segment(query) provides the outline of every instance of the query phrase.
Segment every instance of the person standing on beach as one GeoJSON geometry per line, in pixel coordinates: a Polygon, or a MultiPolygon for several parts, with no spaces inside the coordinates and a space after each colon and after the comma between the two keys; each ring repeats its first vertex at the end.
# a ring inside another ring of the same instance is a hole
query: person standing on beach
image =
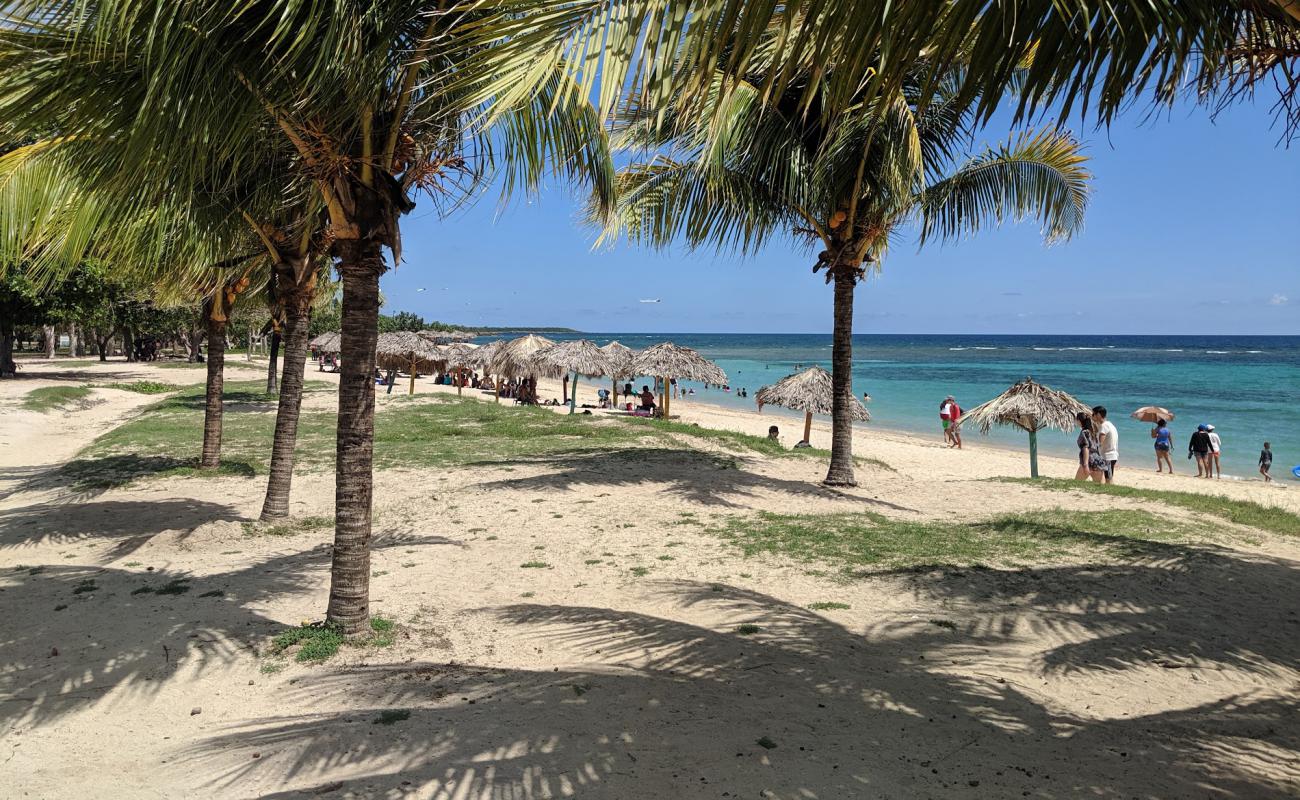
{"type": "Polygon", "coordinates": [[[1211,423],[1206,427],[1210,442],[1210,452],[1207,459],[1207,477],[1211,476],[1221,479],[1220,453],[1221,447],[1221,440],[1214,427],[1211,423]]]}
{"type": "Polygon", "coordinates": [[[1201,423],[1195,433],[1190,437],[1188,455],[1189,459],[1195,457],[1198,471],[1197,477],[1210,477],[1208,460],[1211,446],[1207,425],[1201,423]]]}
{"type": "Polygon", "coordinates": [[[1157,419],[1156,427],[1151,430],[1151,436],[1155,441],[1154,445],[1157,464],[1157,472],[1163,472],[1162,464],[1167,464],[1169,468],[1169,474],[1173,474],[1171,455],[1172,445],[1172,435],[1168,428],[1166,419],[1157,419]]]}
{"type": "Polygon", "coordinates": [[[952,442],[951,421],[951,408],[948,399],[940,402],[939,415],[945,443],[951,447],[952,442]]]}
{"type": "Polygon", "coordinates": [[[1079,465],[1075,476],[1077,480],[1086,480],[1090,477],[1095,483],[1105,483],[1105,463],[1094,431],[1090,414],[1080,411],[1075,415],[1081,431],[1075,442],[1079,448],[1079,465]]]}
{"type": "Polygon", "coordinates": [[[1272,482],[1270,472],[1273,456],[1271,450],[1270,443],[1265,441],[1259,459],[1259,471],[1264,478],[1265,482],[1272,482]]]}
{"type": "Polygon", "coordinates": [[[949,395],[947,399],[950,405],[949,412],[950,433],[954,446],[958,449],[962,449],[962,442],[959,424],[962,412],[962,410],[953,396],[949,395]]]}
{"type": "Polygon", "coordinates": [[[1100,405],[1093,408],[1092,418],[1097,430],[1099,441],[1103,456],[1107,463],[1106,482],[1113,483],[1119,455],[1119,436],[1116,426],[1107,419],[1107,409],[1100,405]]]}

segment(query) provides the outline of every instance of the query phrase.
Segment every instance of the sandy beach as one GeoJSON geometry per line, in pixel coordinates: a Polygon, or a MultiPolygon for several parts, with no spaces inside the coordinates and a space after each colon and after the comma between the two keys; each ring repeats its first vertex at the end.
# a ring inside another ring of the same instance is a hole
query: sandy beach
{"type": "MultiPolygon", "coordinates": [[[[1300,541],[1179,506],[994,480],[1028,475],[1027,453],[989,446],[970,433],[961,452],[929,439],[860,426],[855,435],[859,488],[826,490],[822,459],[768,456],[683,432],[619,451],[388,467],[376,471],[372,612],[396,622],[395,642],[385,649],[347,648],[321,666],[269,655],[269,639],[285,627],[320,618],[328,591],[333,471],[307,466],[296,472],[292,501],[296,532],[269,536],[255,526],[266,476],[148,476],[89,487],[66,480],[65,468],[99,437],[132,420],[161,398],[102,385],[142,380],[201,385],[203,369],[145,364],[23,361],[22,379],[0,383],[0,601],[5,609],[0,664],[0,781],[9,797],[689,798],[1134,797],[1284,798],[1300,794],[1300,541]],[[1191,532],[1103,553],[1064,529],[1058,547],[974,563],[844,570],[818,559],[742,548],[746,526],[766,515],[868,516],[926,526],[942,538],[997,516],[1148,511],[1191,532]],[[93,384],[78,406],[41,412],[23,408],[23,396],[40,386],[93,384]]],[[[1297,487],[1155,474],[1148,441],[1125,446],[1118,482],[1132,487],[1221,496],[1300,513],[1297,487]]],[[[712,406],[698,396],[671,405],[683,423],[762,436],[776,423],[787,448],[800,437],[801,419],[712,406]]],[[[405,381],[377,397],[378,415],[447,402],[457,391],[422,378],[408,399],[405,381]]],[[[227,382],[260,380],[265,365],[230,357],[227,382]]],[[[1045,477],[1072,478],[1072,460],[1042,457],[1045,477]]],[[[332,392],[308,394],[304,410],[333,413],[332,392]]],[[[605,382],[582,380],[578,402],[594,405],[605,382]]],[[[227,431],[274,408],[226,414],[227,431]]],[[[812,446],[829,447],[829,422],[813,423],[812,446]]],[[[559,397],[559,382],[543,381],[542,397],[559,397]]],[[[334,382],[309,363],[307,379],[334,382]]]]}

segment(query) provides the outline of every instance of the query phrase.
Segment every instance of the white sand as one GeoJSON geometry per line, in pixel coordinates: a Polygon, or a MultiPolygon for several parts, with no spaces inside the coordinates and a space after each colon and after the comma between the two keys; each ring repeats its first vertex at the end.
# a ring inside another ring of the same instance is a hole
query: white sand
{"type": "MultiPolygon", "coordinates": [[[[1026,472],[1026,455],[979,445],[957,452],[917,438],[862,429],[854,449],[895,469],[861,466],[856,491],[818,488],[819,460],[737,457],[736,470],[685,450],[458,469],[377,473],[373,611],[400,622],[399,642],[389,650],[348,649],[324,667],[289,664],[277,675],[259,672],[269,635],[322,613],[328,587],[329,529],[285,537],[245,537],[241,525],[260,510],[263,478],[150,479],[96,494],[74,495],[54,471],[98,435],[154,398],[101,388],[81,411],[34,414],[17,408],[24,392],[56,380],[201,382],[203,371],[114,363],[70,370],[28,361],[23,380],[0,382],[0,788],[11,797],[216,797],[533,798],[1288,797],[1300,792],[1300,581],[1297,542],[1224,527],[1212,545],[1158,547],[1122,565],[1079,563],[1065,556],[1031,568],[916,570],[844,580],[813,565],[774,557],[745,558],[694,523],[761,511],[830,513],[866,510],[906,519],[977,519],[1023,509],[1136,507],[1135,503],[981,480],[1026,472]],[[131,594],[185,576],[194,588],[182,595],[131,594]],[[375,725],[381,710],[410,710],[407,720],[375,725]],[[819,600],[846,603],[848,610],[809,611],[819,600]]],[[[1132,485],[1219,493],[1300,510],[1300,492],[1249,482],[1212,483],[1132,469],[1119,473],[1132,485]]],[[[763,434],[773,418],[681,400],[672,407],[687,422],[763,434]]],[[[294,478],[294,515],[329,515],[333,475],[309,471],[294,478]]],[[[1070,460],[1043,458],[1046,475],[1072,476],[1070,460]]],[[[792,444],[800,424],[782,416],[783,440],[792,444]]],[[[812,444],[826,447],[829,427],[818,423],[812,444]]],[[[419,381],[419,392],[455,392],[419,381]]]]}

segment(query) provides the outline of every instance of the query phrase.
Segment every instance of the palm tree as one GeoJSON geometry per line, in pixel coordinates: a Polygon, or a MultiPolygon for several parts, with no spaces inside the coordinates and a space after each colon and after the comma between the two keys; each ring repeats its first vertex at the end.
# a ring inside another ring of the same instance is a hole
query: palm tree
{"type": "Polygon", "coordinates": [[[993,221],[1035,215],[1049,240],[1068,237],[1082,225],[1089,177],[1074,139],[1057,130],[1022,134],[972,157],[966,154],[973,135],[975,103],[962,97],[962,74],[952,71],[930,97],[920,79],[887,96],[866,96],[843,111],[826,114],[816,86],[833,87],[834,69],[800,73],[786,94],[765,103],[762,96],[771,74],[761,70],[737,80],[718,75],[710,97],[717,107],[649,110],[627,102],[617,120],[618,146],[643,151],[644,157],[619,172],[617,213],[604,218],[605,238],[624,234],[632,241],[663,248],[682,238],[688,246],[754,251],[780,232],[821,247],[812,269],[834,285],[832,451],[826,485],[855,485],[852,443],[851,335],[855,287],[869,270],[879,270],[891,240],[907,225],[918,225],[923,243],[932,238],[955,239],[993,221]]]}
{"type": "MultiPolygon", "coordinates": [[[[0,61],[6,92],[0,104],[21,127],[60,132],[67,165],[97,183],[118,180],[130,183],[138,202],[162,192],[196,191],[218,174],[252,177],[263,147],[289,146],[299,175],[315,188],[327,222],[324,236],[343,283],[343,299],[335,506],[336,526],[328,620],[350,634],[367,631],[374,407],[373,383],[380,275],[401,257],[400,221],[421,191],[439,202],[465,195],[494,161],[493,141],[466,112],[497,99],[491,91],[468,98],[452,79],[470,52],[452,32],[457,25],[475,23],[476,5],[446,9],[427,0],[342,0],[324,5],[275,0],[233,7],[224,0],[199,0],[179,5],[168,0],[21,0],[6,7],[11,24],[0,30],[0,61]],[[110,136],[118,145],[104,153],[96,146],[110,136]]],[[[549,164],[572,176],[610,174],[601,124],[557,60],[533,59],[533,90],[500,115],[496,140],[510,186],[537,184],[549,164]]],[[[608,193],[610,179],[596,179],[597,189],[608,193]]]]}

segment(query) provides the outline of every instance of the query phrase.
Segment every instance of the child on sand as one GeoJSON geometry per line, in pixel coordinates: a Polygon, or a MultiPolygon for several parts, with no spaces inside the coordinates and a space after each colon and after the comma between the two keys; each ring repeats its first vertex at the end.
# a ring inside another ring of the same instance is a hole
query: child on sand
{"type": "Polygon", "coordinates": [[[1272,463],[1273,455],[1271,451],[1270,443],[1265,441],[1259,459],[1259,471],[1264,478],[1265,482],[1271,482],[1270,468],[1272,463]]]}

